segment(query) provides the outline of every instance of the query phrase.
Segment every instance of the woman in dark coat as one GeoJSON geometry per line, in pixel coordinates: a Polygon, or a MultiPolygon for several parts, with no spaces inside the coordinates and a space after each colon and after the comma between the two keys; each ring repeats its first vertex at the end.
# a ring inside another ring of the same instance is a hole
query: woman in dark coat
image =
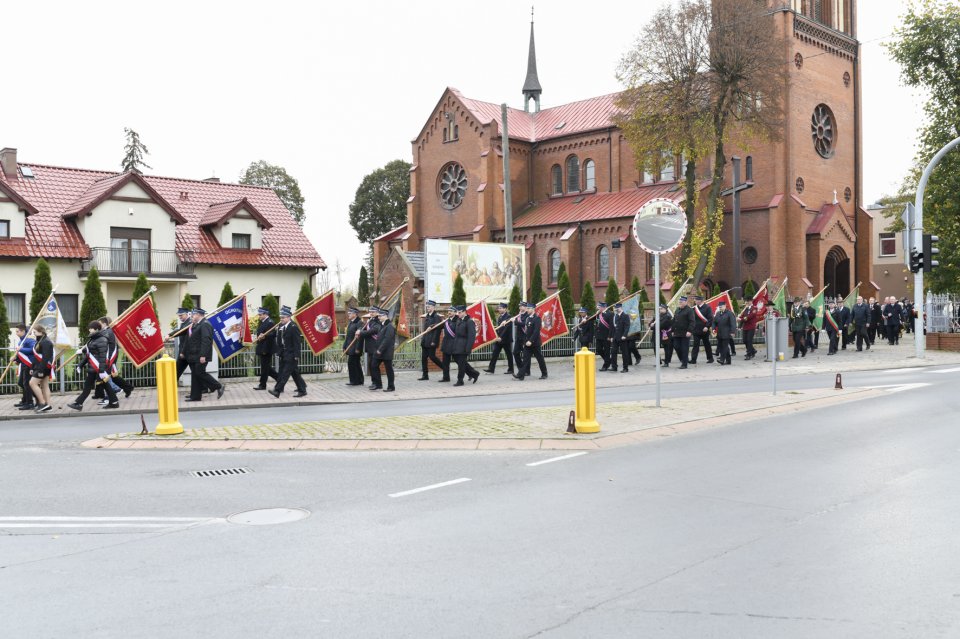
{"type": "Polygon", "coordinates": [[[109,343],[107,338],[102,331],[100,323],[95,321],[88,324],[89,337],[82,354],[85,360],[87,372],[83,389],[81,393],[73,403],[67,405],[70,409],[82,410],[83,403],[94,389],[98,382],[102,382],[109,402],[105,408],[114,409],[119,407],[117,396],[110,383],[109,343]]]}
{"type": "Polygon", "coordinates": [[[33,363],[30,374],[31,375],[30,386],[37,400],[37,405],[35,412],[39,413],[53,410],[50,404],[51,394],[49,386],[49,381],[53,370],[54,348],[53,344],[46,334],[46,329],[42,326],[38,325],[33,328],[36,340],[33,352],[33,363]]]}

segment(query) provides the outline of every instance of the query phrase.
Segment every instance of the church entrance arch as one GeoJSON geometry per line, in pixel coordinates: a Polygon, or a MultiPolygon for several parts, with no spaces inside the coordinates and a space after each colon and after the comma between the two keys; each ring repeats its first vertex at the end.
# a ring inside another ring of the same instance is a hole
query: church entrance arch
{"type": "Polygon", "coordinates": [[[844,298],[850,293],[850,259],[842,248],[835,245],[828,253],[824,261],[823,282],[827,288],[826,293],[827,297],[844,298]]]}

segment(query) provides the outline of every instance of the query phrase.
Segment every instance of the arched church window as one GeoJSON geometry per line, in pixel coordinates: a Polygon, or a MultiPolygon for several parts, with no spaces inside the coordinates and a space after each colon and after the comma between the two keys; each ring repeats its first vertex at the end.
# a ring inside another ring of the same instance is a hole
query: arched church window
{"type": "Polygon", "coordinates": [[[747,156],[745,164],[745,178],[748,182],[753,180],[753,161],[752,156],[747,156]]]}
{"type": "Polygon", "coordinates": [[[567,182],[567,192],[580,192],[580,167],[579,158],[575,155],[571,155],[566,160],[567,182]]]}
{"type": "Polygon", "coordinates": [[[584,162],[585,185],[584,187],[586,191],[590,191],[596,189],[595,168],[595,162],[591,159],[589,159],[584,162]]]}
{"type": "Polygon", "coordinates": [[[549,266],[549,283],[556,284],[558,279],[561,260],[559,250],[554,249],[549,252],[548,258],[549,266]]]}
{"type": "Polygon", "coordinates": [[[551,169],[551,193],[554,195],[560,195],[563,191],[563,178],[562,169],[559,164],[555,164],[551,169]]]}
{"type": "Polygon", "coordinates": [[[597,281],[605,281],[609,279],[610,275],[609,250],[607,246],[601,245],[597,250],[597,281]]]}
{"type": "Polygon", "coordinates": [[[671,181],[675,180],[676,173],[675,172],[675,159],[672,153],[668,151],[664,151],[662,157],[662,167],[660,173],[660,177],[661,181],[671,181]]]}
{"type": "Polygon", "coordinates": [[[451,162],[446,165],[441,171],[438,180],[438,193],[442,207],[448,210],[453,210],[460,206],[465,195],[467,187],[467,175],[465,170],[459,163],[451,162]]]}
{"type": "Polygon", "coordinates": [[[811,133],[814,145],[817,152],[822,158],[831,158],[834,154],[836,138],[836,123],[835,118],[830,108],[824,104],[820,104],[814,110],[811,120],[811,133]]]}

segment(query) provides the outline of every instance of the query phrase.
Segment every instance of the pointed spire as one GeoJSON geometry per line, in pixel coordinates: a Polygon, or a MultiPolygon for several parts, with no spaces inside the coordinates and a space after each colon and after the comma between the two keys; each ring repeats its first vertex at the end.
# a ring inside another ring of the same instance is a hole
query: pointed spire
{"type": "Polygon", "coordinates": [[[524,107],[525,111],[529,112],[529,103],[532,98],[535,104],[535,112],[539,112],[540,108],[540,96],[542,89],[538,79],[536,61],[534,34],[533,7],[531,7],[531,22],[527,72],[522,91],[524,95],[524,107]]]}

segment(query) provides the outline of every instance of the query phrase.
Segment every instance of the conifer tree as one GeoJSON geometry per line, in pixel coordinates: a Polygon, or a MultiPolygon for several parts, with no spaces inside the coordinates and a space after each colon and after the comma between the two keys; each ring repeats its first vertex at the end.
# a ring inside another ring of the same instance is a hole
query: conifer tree
{"type": "Polygon", "coordinates": [[[585,281],[584,284],[580,299],[580,306],[584,307],[588,310],[588,314],[591,315],[596,312],[597,308],[593,288],[589,281],[585,281]]]}
{"type": "Polygon", "coordinates": [[[641,285],[638,276],[635,275],[631,281],[630,288],[629,292],[632,294],[637,293],[641,290],[641,285]]]}
{"type": "Polygon", "coordinates": [[[106,305],[101,288],[98,271],[95,266],[92,266],[88,274],[80,310],[79,319],[80,335],[83,341],[86,339],[87,334],[86,328],[90,322],[95,321],[107,314],[106,305]]]}
{"type": "Polygon", "coordinates": [[[512,317],[519,313],[519,305],[522,300],[520,289],[518,284],[515,284],[511,291],[508,303],[508,310],[512,317]]]}
{"type": "MultiPolygon", "coordinates": [[[[134,286],[133,293],[132,291],[130,302],[133,303],[149,291],[151,285],[144,273],[140,273],[134,286]]],[[[154,312],[156,313],[156,303],[153,295],[151,293],[151,304],[152,302],[154,312]]]]}
{"type": "Polygon", "coordinates": [[[294,310],[299,309],[313,300],[313,294],[308,281],[305,279],[302,284],[299,293],[296,306],[294,310]]]}
{"type": "Polygon", "coordinates": [[[181,303],[181,307],[190,310],[192,310],[194,307],[193,297],[189,293],[185,293],[184,297],[181,303]]]}
{"type": "Polygon", "coordinates": [[[718,295],[722,292],[719,286],[719,283],[714,283],[714,284],[713,288],[711,292],[711,297],[718,295]]]}
{"type": "Polygon", "coordinates": [[[463,281],[462,277],[458,274],[454,282],[453,289],[451,295],[451,305],[465,305],[467,304],[463,281]]]}
{"type": "Polygon", "coordinates": [[[538,303],[546,297],[546,293],[543,289],[543,281],[541,268],[538,263],[535,267],[532,279],[529,301],[534,304],[538,303]]]}
{"type": "Polygon", "coordinates": [[[658,293],[659,301],[660,304],[666,304],[668,303],[664,295],[662,288],[658,289],[658,293]]]}
{"type": "Polygon", "coordinates": [[[368,275],[366,266],[361,266],[357,289],[357,300],[359,305],[364,306],[368,306],[370,302],[370,291],[368,275]]]}
{"type": "Polygon", "coordinates": [[[44,258],[40,258],[36,264],[34,282],[30,300],[30,315],[29,320],[32,321],[36,318],[50,294],[52,290],[51,274],[49,265],[44,258]]]}
{"type": "MultiPolygon", "coordinates": [[[[6,348],[10,346],[10,330],[7,310],[3,296],[2,291],[0,291],[0,349],[6,348]]],[[[9,360],[10,353],[4,351],[0,353],[0,364],[3,364],[4,359],[9,360]]]]}
{"type": "Polygon", "coordinates": [[[269,312],[270,318],[276,323],[279,319],[279,303],[276,297],[269,293],[263,297],[262,304],[269,312]]]}
{"type": "Polygon", "coordinates": [[[620,294],[618,286],[615,280],[611,277],[608,282],[605,298],[605,301],[610,307],[620,300],[620,294]]]}
{"type": "Polygon", "coordinates": [[[220,299],[217,305],[218,307],[224,305],[235,297],[235,293],[234,293],[229,281],[226,281],[223,287],[221,294],[220,299]]]}
{"type": "Polygon", "coordinates": [[[569,276],[561,263],[562,272],[558,279],[559,298],[565,316],[568,320],[574,316],[575,312],[570,280],[569,276]]]}
{"type": "Polygon", "coordinates": [[[757,291],[755,286],[753,280],[747,280],[746,284],[743,291],[743,300],[752,300],[755,295],[756,295],[757,291]]]}

